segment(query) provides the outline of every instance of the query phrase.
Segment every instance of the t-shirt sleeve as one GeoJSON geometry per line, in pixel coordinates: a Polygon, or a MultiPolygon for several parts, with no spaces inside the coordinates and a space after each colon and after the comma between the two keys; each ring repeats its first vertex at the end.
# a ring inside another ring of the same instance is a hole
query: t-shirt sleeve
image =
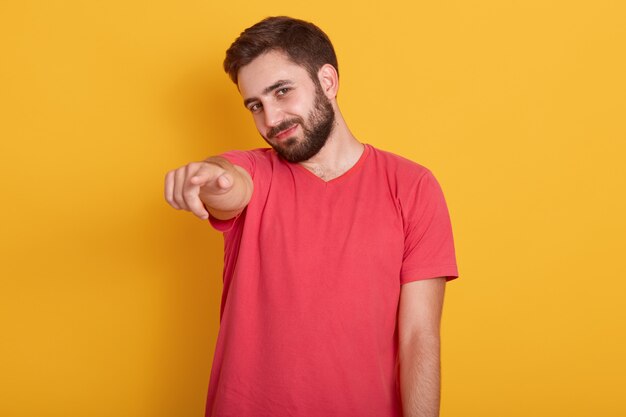
{"type": "MultiPolygon", "coordinates": [[[[252,151],[235,151],[231,151],[218,155],[223,157],[233,164],[244,168],[254,180],[254,176],[256,169],[256,165],[254,156],[252,151]]],[[[209,224],[217,230],[221,232],[226,232],[230,231],[237,221],[243,214],[245,212],[245,208],[244,211],[233,218],[225,220],[218,219],[211,215],[209,215],[209,224]]]]}
{"type": "Polygon", "coordinates": [[[402,207],[403,215],[405,239],[405,246],[400,278],[402,284],[413,281],[439,277],[446,277],[447,281],[458,277],[453,237],[449,213],[441,187],[431,172],[427,170],[419,178],[409,192],[402,207]]]}

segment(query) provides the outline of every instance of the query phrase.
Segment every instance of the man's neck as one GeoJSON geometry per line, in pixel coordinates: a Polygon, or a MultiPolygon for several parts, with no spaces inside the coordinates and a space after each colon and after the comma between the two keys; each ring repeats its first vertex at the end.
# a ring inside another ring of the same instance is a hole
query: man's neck
{"type": "Polygon", "coordinates": [[[313,157],[299,164],[320,178],[325,181],[329,181],[342,175],[355,165],[361,156],[364,150],[364,145],[357,140],[349,130],[340,112],[337,110],[335,125],[332,132],[323,148],[313,157]]]}

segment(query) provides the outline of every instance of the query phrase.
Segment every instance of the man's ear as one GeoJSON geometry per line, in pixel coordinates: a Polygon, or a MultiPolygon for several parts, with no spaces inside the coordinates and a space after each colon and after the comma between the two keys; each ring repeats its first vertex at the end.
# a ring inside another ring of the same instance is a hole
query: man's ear
{"type": "Polygon", "coordinates": [[[338,75],[337,71],[333,66],[329,64],[325,64],[319,69],[318,74],[318,79],[324,93],[329,99],[333,99],[337,96],[339,85],[338,75]]]}

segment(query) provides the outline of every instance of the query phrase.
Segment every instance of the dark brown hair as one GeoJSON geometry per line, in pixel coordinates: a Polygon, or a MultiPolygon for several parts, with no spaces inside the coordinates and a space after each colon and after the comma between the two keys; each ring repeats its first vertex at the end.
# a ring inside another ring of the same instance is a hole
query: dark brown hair
{"type": "Polygon", "coordinates": [[[286,54],[291,61],[306,68],[312,79],[317,83],[317,73],[324,64],[332,64],[338,72],[338,64],[334,49],[327,35],[315,25],[309,22],[284,16],[276,17],[269,17],[244,30],[226,52],[226,57],[224,61],[224,69],[234,83],[238,83],[238,71],[259,56],[269,51],[280,51],[286,54]]]}

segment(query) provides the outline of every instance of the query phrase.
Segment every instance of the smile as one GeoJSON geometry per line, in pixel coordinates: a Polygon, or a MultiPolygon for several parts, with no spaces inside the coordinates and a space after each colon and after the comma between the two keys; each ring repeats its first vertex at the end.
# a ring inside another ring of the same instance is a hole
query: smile
{"type": "Polygon", "coordinates": [[[276,135],[273,137],[280,140],[280,139],[284,139],[288,137],[295,132],[296,127],[299,125],[295,124],[293,126],[287,129],[280,132],[276,135]]]}

